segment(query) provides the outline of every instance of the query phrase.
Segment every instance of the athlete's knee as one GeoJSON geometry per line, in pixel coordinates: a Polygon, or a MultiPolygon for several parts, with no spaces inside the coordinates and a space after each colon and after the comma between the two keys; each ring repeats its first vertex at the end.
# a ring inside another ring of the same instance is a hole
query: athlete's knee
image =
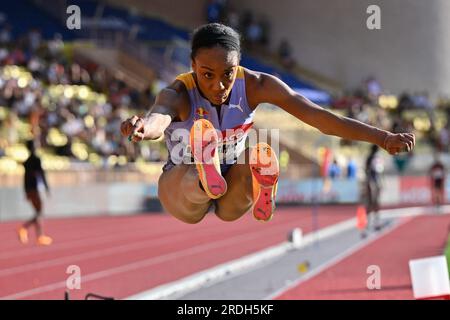
{"type": "Polygon", "coordinates": [[[207,212],[207,210],[203,208],[199,208],[198,206],[195,206],[190,203],[186,203],[182,204],[180,203],[176,206],[167,206],[163,205],[166,211],[179,220],[185,223],[192,224],[196,224],[203,220],[207,212]]]}
{"type": "Polygon", "coordinates": [[[39,221],[39,217],[40,216],[36,215],[31,219],[30,218],[29,223],[34,224],[38,223],[39,221]]]}

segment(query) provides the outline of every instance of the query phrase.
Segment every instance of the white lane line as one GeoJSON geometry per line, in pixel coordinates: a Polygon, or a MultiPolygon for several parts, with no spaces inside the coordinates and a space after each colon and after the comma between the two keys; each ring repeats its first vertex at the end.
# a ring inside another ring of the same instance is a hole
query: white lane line
{"type": "MultiPolygon", "coordinates": [[[[435,208],[431,207],[412,207],[414,208],[384,210],[379,212],[383,214],[383,219],[388,218],[403,218],[399,222],[378,234],[372,235],[367,239],[352,246],[339,255],[320,265],[312,270],[306,275],[278,290],[264,298],[263,300],[271,300],[281,295],[285,292],[316,276],[327,269],[337,264],[346,258],[367,246],[373,242],[385,236],[411,220],[416,216],[435,213],[435,208]]],[[[450,210],[450,206],[445,206],[446,210],[450,210]]]]}
{"type": "MultiPolygon", "coordinates": [[[[178,231],[176,235],[170,234],[163,236],[154,235],[147,239],[138,239],[140,242],[117,246],[110,248],[106,248],[73,255],[65,256],[49,260],[30,263],[18,266],[2,269],[0,269],[0,277],[9,276],[19,273],[65,264],[78,264],[80,261],[89,259],[115,255],[119,253],[148,248],[173,242],[179,238],[183,238],[188,233],[192,231],[188,230],[183,230],[182,232],[178,231]]],[[[217,235],[218,234],[225,234],[230,231],[226,229],[217,230],[211,228],[204,231],[203,235],[207,236],[211,234],[217,235]]],[[[91,239],[83,239],[88,244],[92,244],[91,239]]],[[[289,223],[293,223],[293,221],[289,220],[281,224],[285,225],[289,223]]]]}
{"type": "MultiPolygon", "coordinates": [[[[166,254],[112,268],[89,274],[82,276],[82,283],[84,283],[129,271],[136,270],[142,268],[147,267],[175,259],[179,259],[187,256],[204,252],[210,250],[236,244],[237,245],[243,242],[248,241],[279,232],[281,230],[285,230],[288,226],[292,225],[293,221],[288,221],[268,230],[266,233],[262,234],[259,230],[239,236],[205,244],[197,246],[192,248],[180,250],[166,254]]],[[[19,299],[65,287],[66,283],[64,282],[57,282],[32,289],[19,292],[6,296],[0,298],[4,300],[19,299]]]]}
{"type": "MultiPolygon", "coordinates": [[[[183,278],[179,280],[156,287],[144,292],[126,298],[132,300],[150,300],[163,299],[176,294],[180,296],[199,289],[214,282],[219,282],[225,278],[227,278],[236,273],[241,272],[261,264],[268,260],[284,254],[295,247],[289,242],[284,242],[280,244],[240,258],[194,274],[183,278]]],[[[325,228],[315,232],[309,233],[303,238],[300,246],[296,246],[295,249],[306,246],[315,241],[333,236],[342,232],[356,227],[356,218],[352,218],[347,220],[325,228]]],[[[426,213],[429,209],[422,207],[413,207],[409,208],[404,208],[385,210],[379,211],[384,217],[399,217],[414,216],[426,213]]]]}
{"type": "Polygon", "coordinates": [[[43,253],[56,252],[65,249],[82,247],[87,245],[91,245],[93,241],[96,241],[96,244],[105,244],[111,242],[111,240],[117,240],[118,237],[122,238],[124,237],[128,238],[129,237],[143,236],[148,235],[157,237],[162,234],[149,234],[148,230],[151,226],[149,225],[145,227],[136,228],[131,231],[121,232],[116,232],[112,229],[109,234],[105,234],[97,236],[89,236],[89,234],[85,234],[82,238],[75,239],[71,239],[63,242],[57,242],[52,244],[52,246],[44,248],[36,246],[36,247],[25,248],[18,250],[16,248],[6,251],[0,252],[0,259],[7,259],[16,258],[22,256],[39,255],[43,253]]]}
{"type": "Polygon", "coordinates": [[[278,256],[282,255],[293,249],[298,249],[307,245],[315,241],[320,238],[324,239],[344,231],[355,227],[356,223],[356,219],[352,218],[320,230],[316,232],[310,233],[304,236],[300,245],[295,246],[289,242],[282,243],[243,257],[194,274],[176,281],[156,287],[150,290],[128,297],[129,300],[151,300],[162,299],[174,294],[184,294],[195,290],[214,281],[218,281],[233,274],[252,268],[278,256]]]}
{"type": "MultiPolygon", "coordinates": [[[[154,257],[121,266],[100,271],[83,276],[83,283],[114,275],[129,271],[134,270],[164,262],[169,260],[183,257],[221,247],[236,243],[240,243],[241,241],[256,238],[261,235],[259,231],[256,232],[236,237],[231,240],[228,239],[195,247],[188,250],[182,250],[156,257],[154,257]]],[[[19,299],[65,287],[65,281],[59,281],[51,284],[2,297],[0,299],[8,300],[13,299],[19,299]]],[[[347,230],[347,228],[355,226],[355,218],[353,218],[348,220],[326,228],[317,232],[322,232],[322,237],[327,235],[330,231],[325,229],[336,228],[340,225],[341,231],[347,230]],[[346,223],[347,225],[341,226],[346,223]]],[[[306,235],[302,244],[314,241],[318,239],[319,235],[314,233],[306,235]],[[312,239],[310,240],[306,237],[309,235],[312,239]]],[[[280,225],[270,231],[272,232],[281,228],[286,228],[286,225],[291,225],[293,221],[289,221],[287,224],[280,225]]],[[[399,213],[408,209],[394,209],[392,210],[387,210],[387,212],[399,213]]]]}
{"type": "Polygon", "coordinates": [[[407,217],[402,222],[395,225],[385,230],[380,234],[373,235],[369,236],[365,241],[359,242],[345,250],[345,251],[322,264],[313,269],[309,273],[302,277],[294,281],[272,293],[268,296],[262,299],[265,300],[271,300],[281,295],[285,292],[318,275],[327,269],[328,269],[337,264],[346,258],[375,241],[388,234],[399,227],[399,226],[412,219],[412,217],[407,217]]]}

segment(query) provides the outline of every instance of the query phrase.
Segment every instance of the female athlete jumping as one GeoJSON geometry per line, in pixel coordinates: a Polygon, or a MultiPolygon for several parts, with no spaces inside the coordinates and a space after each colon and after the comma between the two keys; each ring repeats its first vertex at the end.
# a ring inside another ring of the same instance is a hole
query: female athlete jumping
{"type": "Polygon", "coordinates": [[[275,207],[275,198],[279,172],[277,158],[271,147],[265,143],[259,143],[249,149],[245,149],[245,141],[253,122],[253,116],[258,105],[262,103],[269,103],[279,107],[325,134],[339,136],[346,139],[359,140],[375,144],[394,154],[404,150],[411,151],[415,144],[415,136],[410,133],[394,134],[349,118],[339,116],[322,108],[295,92],[281,80],[271,75],[240,67],[240,36],[235,30],[221,24],[214,23],[201,26],[193,34],[191,55],[192,72],[179,75],[172,84],[159,93],[154,104],[144,118],[134,116],[121,123],[121,133],[134,142],[156,139],[164,135],[169,152],[169,158],[159,179],[158,188],[159,199],[166,210],[175,217],[187,223],[197,223],[203,219],[212,203],[215,202],[215,214],[221,219],[227,221],[236,220],[251,209],[255,218],[262,221],[271,220],[275,207]]]}

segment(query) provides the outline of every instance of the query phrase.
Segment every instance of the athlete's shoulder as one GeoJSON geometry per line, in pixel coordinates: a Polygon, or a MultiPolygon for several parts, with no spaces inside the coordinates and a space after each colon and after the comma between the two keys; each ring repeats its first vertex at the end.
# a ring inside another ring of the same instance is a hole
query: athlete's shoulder
{"type": "Polygon", "coordinates": [[[255,71],[250,69],[244,68],[243,69],[242,67],[245,78],[246,86],[252,93],[252,91],[264,89],[264,86],[265,82],[271,78],[273,78],[273,76],[263,72],[255,71]]]}
{"type": "Polygon", "coordinates": [[[175,83],[182,84],[182,85],[186,90],[187,91],[194,89],[196,87],[196,83],[194,79],[193,74],[192,72],[186,72],[188,73],[183,73],[178,75],[175,80],[175,83]]]}
{"type": "Polygon", "coordinates": [[[241,67],[245,80],[247,94],[253,92],[256,87],[261,76],[261,73],[244,67],[241,67]]]}
{"type": "Polygon", "coordinates": [[[187,88],[183,82],[177,78],[172,83],[165,88],[160,91],[157,97],[157,104],[164,105],[172,110],[172,118],[176,121],[182,120],[188,116],[190,111],[190,102],[188,93],[187,88]]]}
{"type": "Polygon", "coordinates": [[[261,95],[264,91],[264,84],[267,80],[268,74],[261,72],[245,68],[242,68],[244,74],[247,99],[251,108],[254,109],[261,101],[261,95]]]}
{"type": "Polygon", "coordinates": [[[187,95],[187,91],[188,89],[186,85],[182,79],[180,79],[180,75],[175,78],[175,79],[170,85],[165,88],[166,89],[171,90],[179,96],[187,95]]]}
{"type": "Polygon", "coordinates": [[[248,81],[251,82],[255,81],[261,78],[261,72],[256,71],[240,66],[240,68],[243,72],[246,82],[248,81]]]}

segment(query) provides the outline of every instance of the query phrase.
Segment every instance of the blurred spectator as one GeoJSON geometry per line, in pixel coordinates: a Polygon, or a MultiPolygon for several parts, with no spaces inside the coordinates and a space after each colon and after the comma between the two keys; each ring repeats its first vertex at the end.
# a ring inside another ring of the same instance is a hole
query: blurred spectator
{"type": "Polygon", "coordinates": [[[445,182],[446,170],[444,166],[440,160],[438,154],[435,154],[433,163],[429,170],[431,190],[432,201],[433,205],[438,206],[442,205],[445,201],[445,182]]]}
{"type": "Polygon", "coordinates": [[[28,45],[31,52],[35,52],[40,46],[42,41],[42,37],[39,29],[35,28],[31,30],[30,31],[28,35],[28,45]]]}
{"type": "Polygon", "coordinates": [[[5,46],[11,42],[11,29],[10,25],[7,24],[1,29],[0,34],[0,45],[5,45],[5,46]]]}
{"type": "Polygon", "coordinates": [[[329,168],[328,172],[328,176],[332,179],[336,179],[340,178],[341,174],[341,169],[339,165],[338,164],[336,159],[334,159],[329,168]]]}
{"type": "Polygon", "coordinates": [[[328,148],[324,148],[323,150],[324,150],[321,156],[320,157],[320,176],[323,178],[327,178],[329,173],[330,164],[332,155],[332,151],[328,148]]]}
{"type": "Polygon", "coordinates": [[[350,158],[347,164],[347,171],[346,173],[347,179],[355,179],[357,175],[357,165],[354,159],[352,158],[350,158]]]}
{"type": "Polygon", "coordinates": [[[411,97],[409,93],[407,92],[403,92],[400,96],[398,100],[397,112],[401,115],[404,110],[407,110],[412,108],[413,106],[413,102],[411,97]]]}
{"type": "Polygon", "coordinates": [[[33,225],[35,226],[38,245],[49,245],[52,243],[52,239],[44,234],[42,228],[42,223],[41,218],[43,205],[39,191],[39,186],[41,182],[45,187],[48,195],[51,193],[46,179],[44,170],[42,168],[40,158],[35,153],[34,141],[29,141],[27,141],[27,149],[29,150],[30,154],[24,164],[25,171],[24,180],[24,188],[27,200],[30,202],[34,210],[34,214],[33,218],[22,225],[18,230],[19,240],[24,244],[28,243],[28,228],[33,225]]]}
{"type": "Polygon", "coordinates": [[[292,69],[295,65],[295,61],[293,57],[292,56],[292,49],[289,43],[286,39],[283,39],[280,43],[278,50],[278,56],[283,67],[287,69],[292,69]]]}
{"type": "Polygon", "coordinates": [[[11,50],[10,54],[6,57],[5,62],[6,65],[19,65],[21,66],[25,64],[26,60],[26,58],[24,52],[21,48],[17,47],[17,48],[11,50]]]}
{"type": "MultiPolygon", "coordinates": [[[[244,36],[246,36],[246,31],[249,27],[251,24],[254,18],[252,12],[248,10],[241,15],[240,20],[240,27],[239,29],[244,36]]],[[[245,43],[245,38],[244,41],[245,43]]]]}
{"type": "Polygon", "coordinates": [[[261,31],[260,44],[264,47],[268,46],[269,44],[270,24],[269,19],[265,17],[261,17],[259,23],[261,31]]]}
{"type": "Polygon", "coordinates": [[[233,7],[229,7],[227,10],[225,23],[229,26],[235,30],[239,31],[240,29],[240,18],[238,13],[233,7]]]}
{"type": "Polygon", "coordinates": [[[245,34],[247,41],[247,43],[251,49],[254,49],[257,45],[261,43],[262,35],[263,35],[261,25],[254,20],[253,19],[245,30],[245,34]]]}
{"type": "Polygon", "coordinates": [[[207,12],[207,19],[208,23],[210,23],[221,22],[224,16],[224,1],[216,0],[209,0],[207,6],[206,10],[207,12]]]}
{"type": "Polygon", "coordinates": [[[395,117],[397,118],[394,118],[391,131],[394,133],[407,132],[413,132],[414,130],[414,128],[411,122],[411,121],[408,120],[400,117],[395,117]]]}
{"type": "Polygon", "coordinates": [[[52,57],[57,57],[61,54],[64,47],[64,43],[62,39],[62,35],[58,33],[56,34],[55,34],[53,39],[48,42],[48,49],[51,56],[52,57]]]}
{"type": "MultiPolygon", "coordinates": [[[[5,142],[0,135],[0,158],[4,156],[5,156],[5,150],[6,146],[5,142]]],[[[0,127],[2,124],[2,120],[0,120],[0,127]]]]}
{"type": "Polygon", "coordinates": [[[373,104],[377,104],[378,100],[378,98],[382,92],[382,88],[380,82],[373,76],[369,76],[365,81],[365,87],[369,101],[373,104]]]}
{"type": "Polygon", "coordinates": [[[280,160],[279,162],[281,171],[284,172],[287,170],[289,164],[290,158],[289,152],[285,149],[280,151],[280,160]]]}
{"type": "Polygon", "coordinates": [[[242,44],[250,50],[262,50],[264,51],[268,48],[270,32],[270,21],[265,16],[255,17],[252,12],[248,10],[243,12],[242,14],[238,13],[235,8],[229,5],[227,1],[211,0],[207,4],[208,18],[208,22],[220,22],[225,24],[240,32],[242,39],[242,44]]]}
{"type": "Polygon", "coordinates": [[[429,98],[428,92],[418,92],[412,96],[413,105],[415,108],[426,109],[424,110],[429,110],[433,108],[433,106],[429,98]]]}
{"type": "Polygon", "coordinates": [[[368,106],[366,105],[356,105],[352,106],[356,109],[355,112],[355,119],[365,123],[370,123],[371,121],[369,114],[368,106]]]}
{"type": "Polygon", "coordinates": [[[10,112],[7,116],[4,122],[0,128],[0,139],[4,140],[5,148],[11,146],[15,144],[19,141],[18,126],[19,126],[17,114],[13,112],[10,112]]]}
{"type": "Polygon", "coordinates": [[[449,152],[450,150],[450,119],[447,119],[447,123],[446,124],[441,130],[439,133],[438,142],[436,147],[439,152],[449,152]]]}
{"type": "Polygon", "coordinates": [[[360,112],[363,107],[363,103],[364,103],[363,99],[356,95],[351,92],[347,91],[340,97],[336,99],[332,102],[332,107],[338,109],[342,109],[347,110],[347,116],[352,118],[356,118],[357,114],[360,112]]]}
{"type": "Polygon", "coordinates": [[[383,170],[381,159],[376,156],[380,148],[376,145],[372,145],[370,152],[366,160],[365,171],[366,177],[365,182],[365,186],[366,210],[368,215],[368,219],[367,230],[373,222],[375,230],[379,230],[381,227],[379,219],[379,209],[380,205],[379,203],[381,191],[381,186],[380,175],[383,170]]]}
{"type": "MultiPolygon", "coordinates": [[[[140,92],[117,79],[104,68],[92,63],[69,61],[62,49],[63,45],[61,37],[57,34],[54,39],[47,42],[42,41],[39,30],[33,30],[25,37],[14,40],[9,48],[0,48],[0,65],[8,68],[0,68],[0,106],[4,106],[2,125],[0,129],[0,141],[2,152],[25,138],[19,135],[19,129],[25,121],[31,130],[27,134],[33,134],[37,142],[48,152],[53,152],[58,155],[73,157],[72,146],[74,142],[84,145],[88,154],[95,153],[102,156],[125,154],[134,159],[141,157],[154,162],[162,153],[154,152],[146,156],[141,148],[134,148],[118,134],[115,127],[120,119],[126,117],[123,113],[130,109],[146,110],[153,101],[155,96],[150,88],[144,92],[140,92]]],[[[153,89],[158,92],[167,83],[157,80],[153,89]]]]}

